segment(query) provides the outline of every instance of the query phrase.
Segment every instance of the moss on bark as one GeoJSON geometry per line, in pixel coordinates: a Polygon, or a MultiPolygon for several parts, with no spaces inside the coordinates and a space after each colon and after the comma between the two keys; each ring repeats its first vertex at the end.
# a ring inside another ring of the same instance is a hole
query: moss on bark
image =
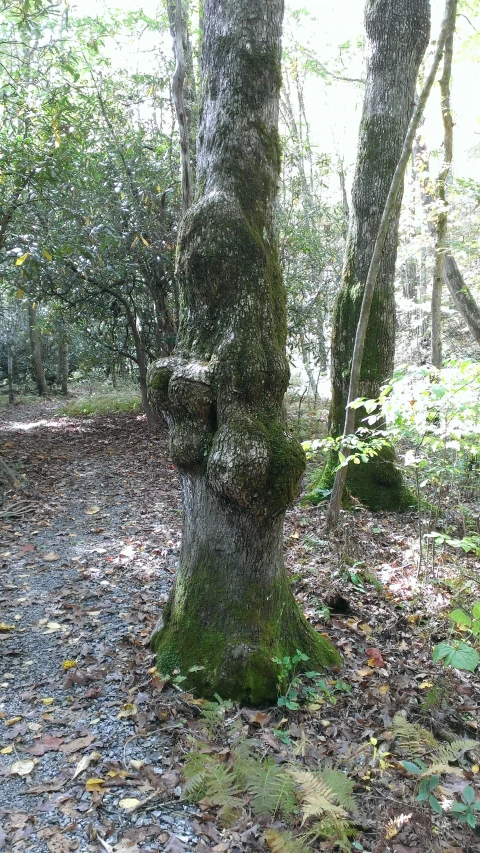
{"type": "Polygon", "coordinates": [[[175,604],[161,631],[152,639],[152,645],[157,654],[158,667],[162,671],[166,660],[175,661],[182,673],[187,676],[186,686],[207,699],[215,694],[252,705],[274,703],[278,690],[278,667],[271,658],[294,654],[298,648],[309,657],[308,668],[339,667],[343,661],[326,636],[317,633],[305,619],[300,610],[285,576],[281,578],[267,591],[263,585],[250,584],[242,600],[232,601],[228,589],[221,587],[221,578],[229,578],[229,569],[204,564],[197,567],[186,586],[175,591],[175,604]],[[198,666],[204,669],[189,673],[189,668],[198,666]],[[221,608],[211,604],[222,600],[221,608]],[[212,577],[218,579],[212,589],[212,577]]]}
{"type": "MultiPolygon", "coordinates": [[[[383,448],[375,459],[357,465],[349,463],[343,505],[346,509],[352,505],[351,497],[355,498],[372,511],[385,511],[402,512],[417,505],[415,494],[406,485],[400,469],[396,466],[394,451],[390,448],[383,448]]],[[[316,505],[325,499],[325,493],[332,489],[339,458],[335,451],[330,451],[324,467],[313,476],[304,501],[316,505]]]]}

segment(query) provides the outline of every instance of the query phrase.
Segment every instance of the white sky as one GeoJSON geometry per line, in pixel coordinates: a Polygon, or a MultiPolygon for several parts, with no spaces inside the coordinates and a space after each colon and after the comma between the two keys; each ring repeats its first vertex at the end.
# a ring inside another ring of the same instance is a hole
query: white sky
{"type": "MultiPolygon", "coordinates": [[[[306,93],[308,114],[314,142],[319,151],[342,155],[347,167],[352,166],[355,159],[356,139],[361,106],[362,91],[359,87],[348,83],[331,81],[331,85],[325,86],[322,80],[312,80],[306,93]]],[[[457,39],[452,88],[452,106],[456,118],[454,168],[457,177],[471,177],[480,180],[480,157],[471,158],[470,154],[472,147],[480,145],[480,67],[466,53],[465,44],[474,32],[471,25],[460,15],[457,26],[457,39]]],[[[288,5],[291,10],[307,9],[309,15],[296,33],[299,40],[331,68],[334,57],[338,56],[338,46],[350,41],[355,43],[363,32],[363,0],[289,0],[288,5]]],[[[100,15],[107,6],[129,11],[142,8],[149,16],[154,17],[157,9],[164,7],[156,0],[72,0],[71,5],[81,15],[100,15]]],[[[432,94],[427,109],[425,130],[428,146],[432,151],[440,148],[443,133],[437,88],[432,94]]],[[[432,0],[432,39],[436,39],[445,0],[432,0]]],[[[351,68],[347,66],[343,72],[348,76],[361,76],[361,68],[351,68]]],[[[136,68],[138,60],[138,46],[132,45],[131,62],[136,68]]],[[[117,59],[124,67],[128,57],[123,52],[117,59]]],[[[480,19],[473,22],[480,31],[480,19]]],[[[284,35],[288,36],[288,24],[284,35]]]]}

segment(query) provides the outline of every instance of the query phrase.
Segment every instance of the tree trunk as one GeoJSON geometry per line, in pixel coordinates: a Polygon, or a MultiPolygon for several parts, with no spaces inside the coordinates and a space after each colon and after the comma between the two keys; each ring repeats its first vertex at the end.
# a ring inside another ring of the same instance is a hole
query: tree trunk
{"type": "Polygon", "coordinates": [[[448,250],[446,250],[444,262],[444,274],[446,283],[455,306],[462,316],[477,343],[480,344],[480,309],[469,289],[459,269],[455,259],[448,250]]]}
{"type": "Polygon", "coordinates": [[[39,396],[45,396],[49,393],[44,372],[40,342],[40,337],[38,329],[36,310],[34,303],[28,298],[27,303],[31,352],[32,366],[39,396]]]}
{"type": "MultiPolygon", "coordinates": [[[[349,388],[351,361],[364,290],[380,223],[413,109],[417,74],[429,39],[430,11],[428,0],[367,0],[365,23],[370,52],[367,68],[367,80],[352,197],[351,214],[342,283],[334,311],[332,346],[332,399],[329,418],[330,435],[342,436],[349,388]]],[[[376,399],[382,385],[393,371],[395,344],[395,304],[394,281],[402,189],[398,195],[385,243],[368,324],[360,374],[360,396],[376,399]]],[[[372,509],[400,510],[411,504],[411,496],[404,486],[391,451],[386,451],[367,464],[349,466],[347,484],[350,492],[372,509]]],[[[337,454],[332,454],[323,473],[323,486],[331,486],[337,462],[337,454]]]]}
{"type": "Polygon", "coordinates": [[[7,346],[7,367],[8,385],[9,405],[14,403],[13,372],[13,347],[11,341],[8,341],[7,346]]]}
{"type": "Polygon", "coordinates": [[[68,393],[68,373],[69,369],[68,354],[68,337],[66,323],[63,315],[60,319],[59,335],[58,340],[58,359],[57,380],[60,387],[61,394],[66,396],[68,393]]]}
{"type": "Polygon", "coordinates": [[[285,299],[272,223],[280,163],[278,118],[283,0],[205,0],[202,72],[204,99],[197,143],[197,199],[184,218],[179,239],[178,274],[183,306],[175,356],[157,361],[150,373],[150,399],[170,419],[171,453],[182,474],[184,521],[180,564],[174,589],[164,613],[164,628],[153,635],[160,671],[178,666],[202,695],[219,695],[258,704],[275,700],[279,671],[271,658],[303,650],[310,658],[309,666],[340,663],[339,656],[325,638],[317,634],[301,614],[287,580],[282,555],[283,513],[296,494],[304,467],[304,453],[286,428],[282,414],[283,399],[288,383],[285,299]],[[204,668],[189,675],[189,668],[196,665],[204,668]]]}
{"type": "Polygon", "coordinates": [[[447,234],[447,215],[446,182],[450,171],[453,153],[453,124],[450,103],[450,84],[453,54],[453,45],[456,17],[457,2],[452,3],[450,24],[444,52],[443,68],[440,83],[442,118],[444,127],[443,154],[443,164],[437,180],[437,205],[435,227],[435,263],[432,292],[431,311],[431,363],[439,370],[442,366],[442,339],[441,316],[442,288],[445,275],[445,257],[447,234]]]}

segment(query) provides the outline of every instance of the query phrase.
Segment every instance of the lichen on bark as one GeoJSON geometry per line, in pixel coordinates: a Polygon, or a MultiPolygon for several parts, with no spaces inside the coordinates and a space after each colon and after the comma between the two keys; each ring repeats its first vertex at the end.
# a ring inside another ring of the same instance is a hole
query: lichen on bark
{"type": "Polygon", "coordinates": [[[282,551],[283,514],[297,493],[305,462],[301,447],[287,429],[283,414],[283,398],[290,378],[286,353],[286,302],[272,221],[280,164],[278,132],[278,104],[280,80],[280,39],[284,0],[205,0],[202,63],[203,100],[197,145],[197,198],[183,220],[179,236],[177,273],[181,292],[182,315],[174,357],[156,362],[150,373],[151,402],[169,421],[172,458],[181,471],[184,511],[181,557],[176,582],[165,613],[164,626],[152,640],[161,662],[163,654],[178,655],[185,674],[191,666],[203,666],[189,678],[202,695],[220,695],[259,704],[275,699],[277,670],[272,657],[304,650],[315,666],[340,664],[340,658],[329,642],[308,624],[295,601],[285,573],[282,551]]]}

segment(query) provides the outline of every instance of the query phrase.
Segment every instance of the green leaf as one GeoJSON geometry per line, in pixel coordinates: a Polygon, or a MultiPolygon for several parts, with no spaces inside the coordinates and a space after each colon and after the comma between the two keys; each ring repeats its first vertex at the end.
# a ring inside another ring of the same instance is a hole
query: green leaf
{"type": "Polygon", "coordinates": [[[449,644],[445,643],[440,643],[435,646],[433,650],[432,657],[433,662],[437,662],[441,660],[455,650],[449,644]]]}
{"type": "Polygon", "coordinates": [[[463,796],[464,801],[470,805],[474,802],[475,798],[475,792],[473,788],[469,785],[464,788],[464,789],[462,793],[462,798],[463,796]]]}
{"type": "Polygon", "coordinates": [[[457,624],[462,625],[469,627],[471,626],[471,620],[469,616],[465,612],[460,609],[457,609],[449,614],[449,618],[457,624]]]}
{"type": "Polygon", "coordinates": [[[471,828],[475,829],[477,821],[475,816],[472,812],[468,812],[466,816],[466,821],[471,828]]]}
{"type": "Polygon", "coordinates": [[[477,601],[474,605],[472,609],[473,616],[477,619],[480,619],[480,601],[477,601]]]}
{"type": "Polygon", "coordinates": [[[480,661],[480,657],[477,651],[471,646],[465,643],[460,643],[456,649],[448,662],[452,667],[463,670],[468,671],[473,673],[477,667],[480,661]]]}
{"type": "Polygon", "coordinates": [[[428,801],[431,807],[436,813],[441,814],[442,814],[442,809],[440,804],[436,797],[431,794],[429,795],[428,801]]]}
{"type": "Polygon", "coordinates": [[[420,775],[421,771],[421,768],[416,764],[412,762],[408,761],[402,761],[401,764],[407,772],[409,772],[416,775],[420,775]]]}
{"type": "Polygon", "coordinates": [[[450,812],[456,814],[461,814],[465,813],[468,809],[468,807],[466,804],[458,802],[454,802],[451,807],[450,812]]]}

